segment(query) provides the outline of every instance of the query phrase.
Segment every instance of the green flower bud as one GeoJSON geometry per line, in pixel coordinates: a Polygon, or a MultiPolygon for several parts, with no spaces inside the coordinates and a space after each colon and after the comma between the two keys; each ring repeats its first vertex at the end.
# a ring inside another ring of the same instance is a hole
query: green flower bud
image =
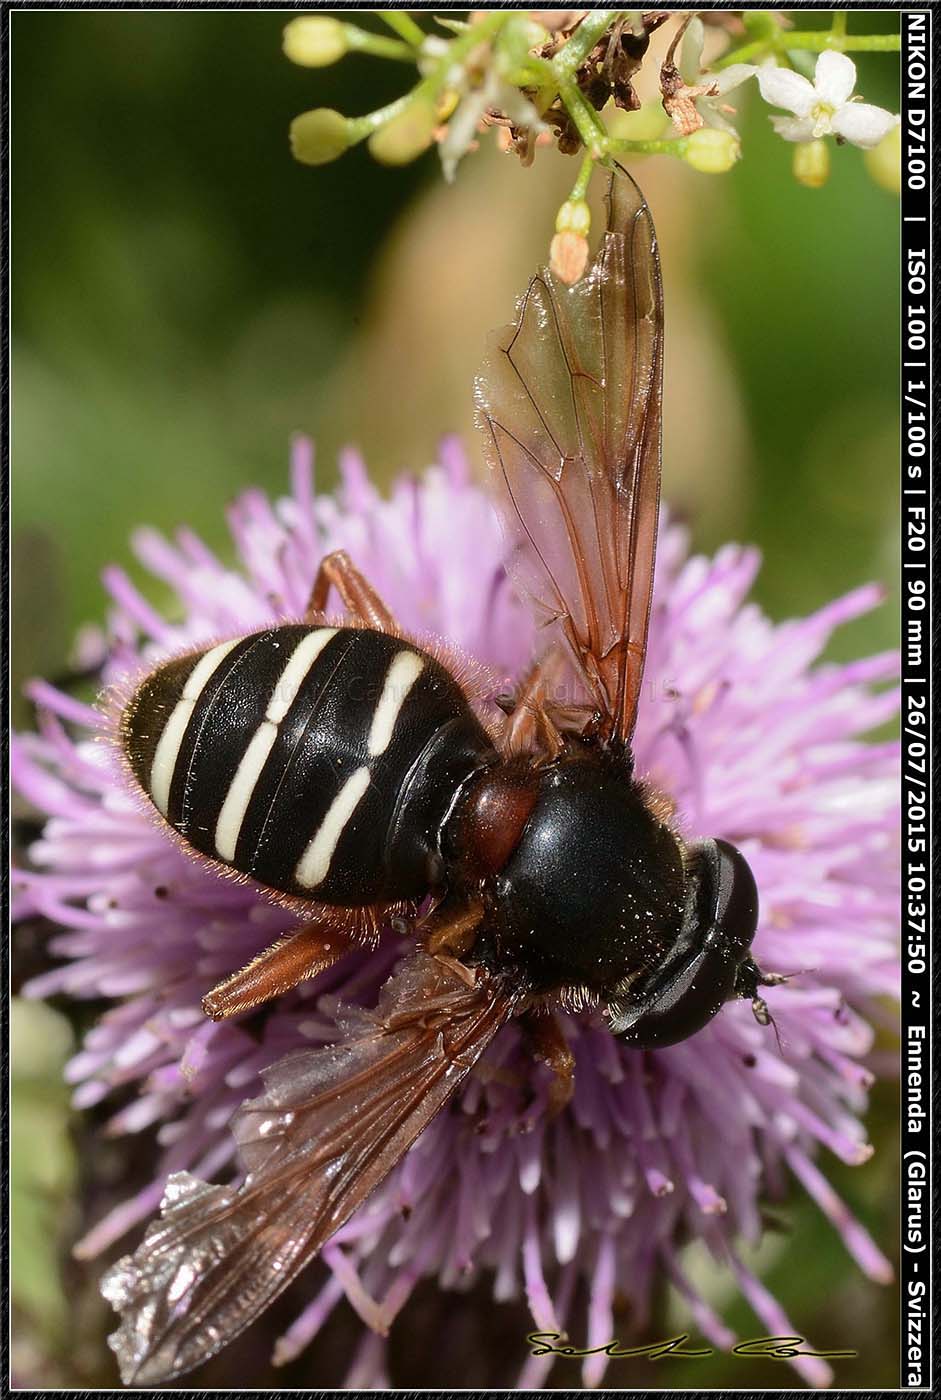
{"type": "Polygon", "coordinates": [[[300,162],[309,165],[319,165],[335,160],[347,150],[351,143],[349,120],[332,109],[322,108],[308,111],[295,118],[290,125],[290,143],[293,156],[300,162]]]}
{"type": "Polygon", "coordinates": [[[327,66],[336,62],[345,55],[349,48],[344,25],[337,20],[324,16],[304,16],[292,20],[283,31],[283,50],[288,59],[298,65],[309,67],[327,66]]]}
{"type": "Polygon", "coordinates": [[[690,135],[686,140],[683,156],[689,165],[702,173],[713,174],[726,173],[732,169],[740,154],[740,143],[738,138],[733,132],[711,127],[703,127],[690,135]]]}
{"type": "Polygon", "coordinates": [[[571,232],[583,238],[587,236],[590,229],[591,219],[589,206],[584,199],[565,201],[558,211],[555,224],[556,232],[561,233],[571,232]]]}
{"type": "Polygon", "coordinates": [[[810,141],[796,144],[793,160],[793,173],[798,182],[811,189],[821,188],[827,181],[830,171],[830,154],[828,144],[820,138],[810,141]]]}
{"type": "Polygon", "coordinates": [[[408,104],[404,110],[376,130],[370,137],[368,143],[371,154],[378,162],[389,165],[399,165],[411,162],[431,145],[435,129],[439,123],[435,105],[422,98],[418,98],[408,104]]]}
{"type": "Polygon", "coordinates": [[[780,29],[780,25],[773,12],[757,10],[744,10],[741,14],[744,27],[751,38],[756,40],[761,39],[767,40],[776,35],[780,29]]]}
{"type": "Polygon", "coordinates": [[[877,184],[891,193],[898,195],[901,191],[901,127],[897,123],[876,146],[866,150],[864,154],[864,160],[870,175],[877,184]]]}

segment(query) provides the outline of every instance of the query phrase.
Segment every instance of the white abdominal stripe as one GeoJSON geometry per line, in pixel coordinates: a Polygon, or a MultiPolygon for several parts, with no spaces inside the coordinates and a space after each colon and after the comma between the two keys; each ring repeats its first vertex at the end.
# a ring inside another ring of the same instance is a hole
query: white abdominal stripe
{"type": "Polygon", "coordinates": [[[384,753],[392,738],[400,711],[410,691],[418,679],[424,667],[424,659],[415,652],[403,650],[392,661],[387,672],[380,697],[373,715],[368,741],[368,752],[371,757],[377,757],[384,753]]]}
{"type": "Polygon", "coordinates": [[[225,861],[233,861],[242,824],[262,769],[278,736],[280,722],[285,717],[303,681],[319,654],[336,633],[336,628],[323,628],[311,633],[298,643],[277,682],[263,722],[252,737],[231,782],[216,824],[215,845],[220,858],[225,861]]]}
{"type": "MultiPolygon", "coordinates": [[[[308,844],[296,868],[295,879],[303,887],[313,889],[323,881],[329,872],[333,856],[347,824],[368,788],[370,777],[368,764],[357,769],[345,782],[329,807],[317,831],[308,844]]],[[[402,706],[424,667],[424,659],[415,652],[403,650],[392,661],[387,672],[380,697],[373,715],[368,741],[369,757],[378,757],[383,754],[391,741],[402,706]]]]}
{"type": "Polygon", "coordinates": [[[150,794],[161,815],[167,815],[171,785],[181,744],[195,706],[206,685],[228,653],[237,645],[238,638],[218,645],[207,652],[196,665],[187,680],[182,693],[162,732],[154,753],[150,776],[150,794]]]}
{"type": "Polygon", "coordinates": [[[368,766],[362,765],[345,782],[329,807],[316,833],[309,843],[296,868],[295,879],[300,886],[313,889],[325,879],[329,872],[334,853],[346,826],[369,786],[370,777],[368,766]]]}
{"type": "MultiPolygon", "coordinates": [[[[312,891],[326,879],[341,839],[371,783],[371,761],[381,759],[393,741],[403,706],[427,664],[423,654],[403,646],[389,662],[370,716],[366,710],[360,762],[347,777],[337,774],[337,790],[303,849],[293,874],[296,885],[312,891]]],[[[327,627],[309,630],[294,646],[274,685],[264,714],[248,739],[222,800],[210,839],[219,860],[232,865],[260,780],[280,734],[280,727],[322,652],[340,629],[327,627]]],[[[156,743],[148,777],[149,794],[161,814],[167,818],[174,781],[188,729],[205,690],[233,648],[246,639],[240,638],[214,646],[200,658],[189,675],[156,743]]],[[[211,723],[213,696],[199,719],[211,723]]],[[[233,675],[241,664],[241,657],[230,663],[233,675]]],[[[270,773],[264,778],[270,792],[272,778],[270,773]]],[[[229,676],[222,677],[221,686],[229,685],[229,676]]]]}

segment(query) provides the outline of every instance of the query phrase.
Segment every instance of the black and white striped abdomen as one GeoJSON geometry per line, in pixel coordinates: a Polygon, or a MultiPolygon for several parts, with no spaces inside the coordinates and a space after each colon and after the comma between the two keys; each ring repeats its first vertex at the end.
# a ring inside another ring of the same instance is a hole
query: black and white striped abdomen
{"type": "Polygon", "coordinates": [[[468,774],[496,758],[487,735],[472,712],[458,683],[436,659],[401,639],[373,630],[284,624],[165,664],[143,682],[122,716],[122,741],[138,781],[167,822],[196,849],[282,892],[345,906],[421,896],[437,876],[439,827],[468,774]]]}

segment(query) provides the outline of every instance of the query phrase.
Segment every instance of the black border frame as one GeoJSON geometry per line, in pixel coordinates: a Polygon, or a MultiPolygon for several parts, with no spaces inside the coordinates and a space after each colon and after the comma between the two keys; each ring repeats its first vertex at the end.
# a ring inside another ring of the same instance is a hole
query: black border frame
{"type": "MultiPolygon", "coordinates": [[[[932,934],[934,849],[932,811],[934,758],[935,532],[933,527],[935,430],[933,406],[934,364],[933,236],[935,216],[932,160],[938,40],[937,5],[911,9],[891,4],[866,4],[865,9],[900,11],[902,39],[902,184],[899,251],[902,300],[900,333],[902,356],[900,395],[902,422],[900,453],[901,557],[900,568],[902,681],[902,896],[900,914],[903,942],[900,1063],[902,1100],[900,1379],[898,1393],[932,1389],[934,1345],[939,1323],[933,1296],[933,1237],[936,1212],[932,1152],[934,1089],[932,1020],[935,955],[932,934]]],[[[0,509],[3,525],[0,569],[5,617],[9,621],[9,430],[10,237],[9,210],[10,113],[9,52],[11,14],[21,10],[312,10],[315,3],[249,3],[245,0],[130,0],[112,4],[98,0],[4,0],[0,5],[0,179],[3,183],[0,210],[0,312],[0,399],[0,509]]],[[[1,1284],[8,1296],[8,1235],[9,1069],[8,1058],[9,956],[6,942],[0,951],[6,988],[0,1055],[3,1099],[0,1126],[3,1211],[0,1223],[1,1284]]],[[[9,1394],[9,1301],[0,1337],[0,1394],[9,1394]]],[[[5,766],[0,797],[9,850],[9,766],[5,766]]],[[[0,691],[6,734],[9,730],[8,653],[2,649],[6,680],[0,691]]],[[[834,7],[819,0],[792,0],[789,10],[829,11],[834,7]]],[[[454,6],[405,6],[394,0],[388,8],[447,10],[454,6]]],[[[779,9],[773,0],[757,0],[749,9],[779,9]]],[[[700,10],[734,8],[707,0],[700,10]]],[[[6,881],[2,886],[3,910],[9,916],[6,881]]],[[[205,1395],[213,1392],[176,1390],[176,1394],[205,1395]]],[[[322,1396],[346,1392],[294,1392],[322,1396]]],[[[801,1394],[784,1386],[776,1394],[801,1394]]],[[[61,1390],[63,1397],[89,1393],[61,1390]]],[[[353,2],[348,10],[372,8],[353,2]]],[[[18,1396],[44,1393],[19,1389],[18,1396]]]]}

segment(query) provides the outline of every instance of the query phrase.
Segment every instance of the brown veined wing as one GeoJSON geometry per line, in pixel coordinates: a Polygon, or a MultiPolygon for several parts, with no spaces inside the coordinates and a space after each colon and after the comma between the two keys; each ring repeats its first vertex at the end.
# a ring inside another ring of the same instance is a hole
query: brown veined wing
{"type": "Polygon", "coordinates": [[[111,1338],[125,1384],[150,1385],[170,1380],[215,1354],[262,1312],[382,1181],[449,1098],[514,1008],[514,996],[493,979],[416,951],[384,986],[376,1011],[346,1010],[343,1038],[331,1046],[293,1052],[265,1074],[265,1093],[241,1106],[232,1123],[247,1176],[239,1189],[208,1184],[185,1172],[169,1178],[161,1217],[151,1225],[137,1251],[114,1264],[101,1289],[121,1315],[121,1325],[111,1338]]]}
{"type": "Polygon", "coordinates": [[[477,417],[504,521],[514,545],[510,568],[520,588],[532,598],[542,623],[558,622],[602,721],[601,736],[628,743],[633,731],[642,678],[654,570],[660,481],[663,317],[659,255],[650,211],[635,182],[618,166],[609,184],[607,231],[585,277],[569,288],[546,270],[535,276],[518,306],[516,322],[501,331],[476,384],[477,417]]]}

